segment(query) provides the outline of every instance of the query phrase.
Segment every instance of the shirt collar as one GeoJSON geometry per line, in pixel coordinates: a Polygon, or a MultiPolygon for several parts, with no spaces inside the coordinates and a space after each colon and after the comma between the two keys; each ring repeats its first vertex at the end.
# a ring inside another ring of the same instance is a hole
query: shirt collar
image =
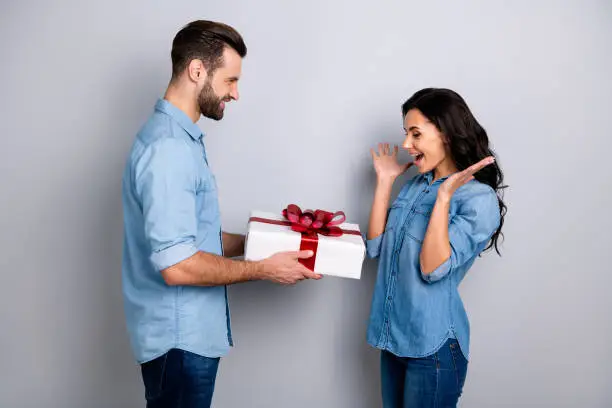
{"type": "MultiPolygon", "coordinates": [[[[432,183],[434,176],[434,172],[433,170],[429,172],[424,174],[425,180],[426,180],[428,184],[432,184],[432,183]]],[[[436,180],[436,183],[441,183],[447,179],[450,175],[442,177],[440,179],[436,180]]]]}
{"type": "Polygon", "coordinates": [[[168,101],[164,99],[159,99],[155,105],[155,109],[160,112],[167,114],[183,128],[194,140],[198,141],[204,136],[202,131],[197,124],[190,119],[185,112],[175,106],[168,101]]]}
{"type": "Polygon", "coordinates": [[[433,179],[433,171],[431,171],[424,174],[425,179],[427,182],[427,184],[431,184],[431,183],[433,179]]]}

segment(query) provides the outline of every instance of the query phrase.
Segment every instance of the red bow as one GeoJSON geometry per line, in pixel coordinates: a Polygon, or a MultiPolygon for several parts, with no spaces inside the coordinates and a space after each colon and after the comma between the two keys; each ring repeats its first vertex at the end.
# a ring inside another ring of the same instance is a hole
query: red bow
{"type": "Polygon", "coordinates": [[[291,230],[305,234],[319,234],[327,236],[336,237],[342,236],[344,231],[336,226],[343,223],[346,219],[344,212],[340,211],[333,213],[322,210],[313,211],[309,210],[302,211],[298,205],[290,204],[282,213],[285,218],[291,223],[291,230]]]}
{"type": "Polygon", "coordinates": [[[347,234],[360,236],[362,234],[357,230],[347,230],[339,228],[337,225],[342,224],[346,218],[344,212],[340,211],[333,213],[327,211],[319,210],[314,211],[308,210],[303,212],[296,204],[290,204],[282,213],[287,221],[282,221],[257,217],[250,217],[249,222],[258,222],[275,225],[288,226],[294,231],[301,234],[300,250],[313,250],[313,257],[302,259],[298,261],[311,270],[314,270],[318,245],[318,234],[333,237],[337,237],[347,234]]]}

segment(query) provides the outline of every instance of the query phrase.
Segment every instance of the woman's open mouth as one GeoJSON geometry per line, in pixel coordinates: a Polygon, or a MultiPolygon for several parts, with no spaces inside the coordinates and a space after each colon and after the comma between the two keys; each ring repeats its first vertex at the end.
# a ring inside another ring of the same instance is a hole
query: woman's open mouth
{"type": "Polygon", "coordinates": [[[423,152],[418,154],[414,155],[414,164],[418,166],[419,165],[422,163],[424,156],[423,152]]]}

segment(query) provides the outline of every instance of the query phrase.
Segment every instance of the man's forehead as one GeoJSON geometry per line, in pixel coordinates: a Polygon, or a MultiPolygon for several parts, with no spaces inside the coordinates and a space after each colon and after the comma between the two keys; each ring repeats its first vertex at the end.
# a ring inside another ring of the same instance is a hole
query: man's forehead
{"type": "Polygon", "coordinates": [[[240,56],[233,48],[229,47],[225,47],[223,53],[223,58],[227,64],[232,62],[235,63],[240,63],[242,59],[240,56]]]}
{"type": "Polygon", "coordinates": [[[228,47],[225,48],[223,55],[223,64],[220,68],[228,75],[234,75],[239,76],[241,69],[242,59],[235,50],[228,47]]]}

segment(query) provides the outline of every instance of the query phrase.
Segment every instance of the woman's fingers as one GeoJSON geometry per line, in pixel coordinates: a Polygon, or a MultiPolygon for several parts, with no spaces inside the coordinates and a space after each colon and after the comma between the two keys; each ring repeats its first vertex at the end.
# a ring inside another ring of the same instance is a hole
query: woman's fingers
{"type": "Polygon", "coordinates": [[[492,164],[495,160],[494,157],[490,156],[484,159],[483,159],[475,164],[470,166],[466,169],[461,172],[461,177],[467,180],[471,177],[477,172],[488,165],[492,164]]]}

